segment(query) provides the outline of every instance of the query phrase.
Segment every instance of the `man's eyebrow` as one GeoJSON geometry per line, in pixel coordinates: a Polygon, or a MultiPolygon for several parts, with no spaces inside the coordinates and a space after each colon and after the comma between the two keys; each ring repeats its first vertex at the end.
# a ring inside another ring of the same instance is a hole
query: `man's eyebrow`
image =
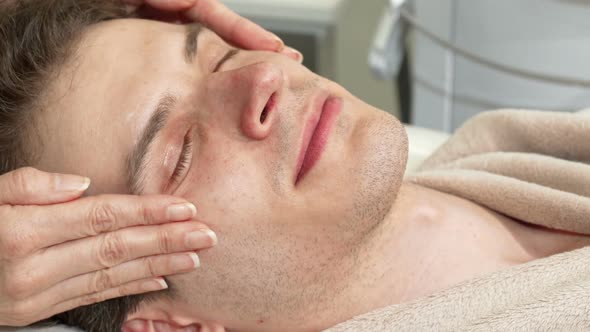
{"type": "Polygon", "coordinates": [[[202,25],[197,23],[193,23],[186,26],[185,47],[185,61],[187,64],[191,64],[196,55],[198,48],[198,37],[202,29],[202,25]]]}
{"type": "Polygon", "coordinates": [[[165,94],[159,100],[155,110],[152,114],[138,141],[127,158],[126,173],[126,182],[130,193],[137,195],[141,194],[144,188],[145,181],[146,159],[151,145],[160,131],[164,128],[172,109],[177,104],[177,99],[171,95],[165,94]]]}

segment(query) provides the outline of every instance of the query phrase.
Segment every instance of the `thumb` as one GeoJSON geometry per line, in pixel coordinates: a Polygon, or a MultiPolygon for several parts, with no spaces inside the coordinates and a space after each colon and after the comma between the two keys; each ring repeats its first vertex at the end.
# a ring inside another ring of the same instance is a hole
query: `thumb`
{"type": "Polygon", "coordinates": [[[242,48],[256,50],[264,50],[278,52],[284,48],[284,43],[280,38],[253,22],[239,15],[217,0],[198,0],[192,7],[183,12],[183,16],[190,20],[198,22],[206,26],[228,42],[242,48]]]}
{"type": "Polygon", "coordinates": [[[52,173],[43,172],[31,167],[24,167],[0,176],[0,205],[6,204],[17,205],[39,205],[59,203],[69,201],[80,197],[90,184],[90,179],[82,176],[52,173]]]}

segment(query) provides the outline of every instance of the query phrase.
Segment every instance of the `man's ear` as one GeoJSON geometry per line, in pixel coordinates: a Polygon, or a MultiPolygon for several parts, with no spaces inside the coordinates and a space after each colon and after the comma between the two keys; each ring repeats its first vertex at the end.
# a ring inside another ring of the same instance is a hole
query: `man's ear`
{"type": "Polygon", "coordinates": [[[184,313],[177,309],[169,310],[170,306],[158,306],[154,301],[153,303],[140,305],[139,310],[129,316],[123,327],[122,332],[225,332],[225,328],[220,323],[202,320],[184,313]]]}

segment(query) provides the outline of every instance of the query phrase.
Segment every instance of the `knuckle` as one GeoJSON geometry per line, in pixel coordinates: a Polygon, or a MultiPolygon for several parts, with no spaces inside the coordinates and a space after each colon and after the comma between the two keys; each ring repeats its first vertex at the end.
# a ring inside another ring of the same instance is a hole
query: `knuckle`
{"type": "Polygon", "coordinates": [[[16,301],[19,300],[23,300],[29,297],[33,283],[32,276],[13,274],[6,277],[4,284],[5,294],[11,299],[16,301]]]}
{"type": "Polygon", "coordinates": [[[98,259],[100,264],[104,267],[111,267],[119,264],[123,262],[128,256],[128,252],[125,244],[122,238],[118,235],[114,233],[109,233],[104,236],[98,252],[98,259]]]}
{"type": "Polygon", "coordinates": [[[31,248],[37,241],[36,237],[29,230],[24,227],[16,227],[19,226],[12,223],[11,229],[2,229],[0,232],[0,256],[8,260],[13,260],[27,255],[31,250],[31,248]]]}
{"type": "Polygon", "coordinates": [[[144,293],[146,292],[146,288],[144,286],[145,280],[140,279],[120,285],[116,288],[112,289],[111,293],[108,297],[117,297],[126,296],[144,293]]]}
{"type": "Polygon", "coordinates": [[[97,292],[90,294],[84,296],[79,299],[79,306],[83,306],[103,302],[109,299],[119,297],[126,295],[125,290],[125,286],[119,286],[121,287],[111,288],[103,291],[97,292]]]}
{"type": "Polygon", "coordinates": [[[24,167],[22,168],[10,173],[11,177],[10,181],[14,187],[10,189],[12,189],[16,192],[20,192],[26,196],[31,196],[36,194],[36,185],[39,175],[39,171],[31,167],[24,167]]]}
{"type": "Polygon", "coordinates": [[[95,273],[92,279],[91,286],[90,284],[89,291],[91,293],[100,292],[113,287],[113,279],[108,270],[100,270],[95,273]]]}
{"type": "Polygon", "coordinates": [[[157,265],[154,258],[152,257],[145,257],[147,258],[143,258],[144,263],[143,265],[145,268],[147,273],[146,277],[155,277],[159,276],[158,272],[157,265]]]}
{"type": "Polygon", "coordinates": [[[137,283],[128,283],[130,284],[123,285],[115,289],[114,290],[115,294],[114,296],[118,297],[132,294],[136,293],[139,288],[139,286],[137,286],[137,283]]]}
{"type": "Polygon", "coordinates": [[[104,301],[104,296],[100,295],[103,293],[95,293],[87,295],[86,295],[82,297],[79,299],[77,307],[89,305],[104,301]]]}
{"type": "Polygon", "coordinates": [[[107,232],[115,230],[116,216],[115,209],[112,204],[104,204],[98,203],[90,210],[92,211],[89,219],[91,223],[91,230],[94,234],[98,234],[107,232]]]}
{"type": "Polygon", "coordinates": [[[156,221],[155,218],[153,211],[147,204],[142,204],[140,203],[138,207],[139,212],[139,216],[141,217],[144,224],[152,224],[156,221]]]}
{"type": "Polygon", "coordinates": [[[173,252],[173,236],[169,230],[164,229],[159,231],[157,237],[160,250],[163,253],[169,253],[173,252]]]}

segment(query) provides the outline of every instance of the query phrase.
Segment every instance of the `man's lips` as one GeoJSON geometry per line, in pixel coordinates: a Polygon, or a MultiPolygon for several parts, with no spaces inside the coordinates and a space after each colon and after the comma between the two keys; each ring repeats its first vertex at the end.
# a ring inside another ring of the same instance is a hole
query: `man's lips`
{"type": "Polygon", "coordinates": [[[299,183],[303,178],[315,165],[321,157],[324,151],[332,128],[342,108],[342,99],[332,96],[327,92],[323,92],[317,96],[313,104],[313,109],[304,129],[302,141],[302,145],[297,164],[295,184],[299,183]]]}

